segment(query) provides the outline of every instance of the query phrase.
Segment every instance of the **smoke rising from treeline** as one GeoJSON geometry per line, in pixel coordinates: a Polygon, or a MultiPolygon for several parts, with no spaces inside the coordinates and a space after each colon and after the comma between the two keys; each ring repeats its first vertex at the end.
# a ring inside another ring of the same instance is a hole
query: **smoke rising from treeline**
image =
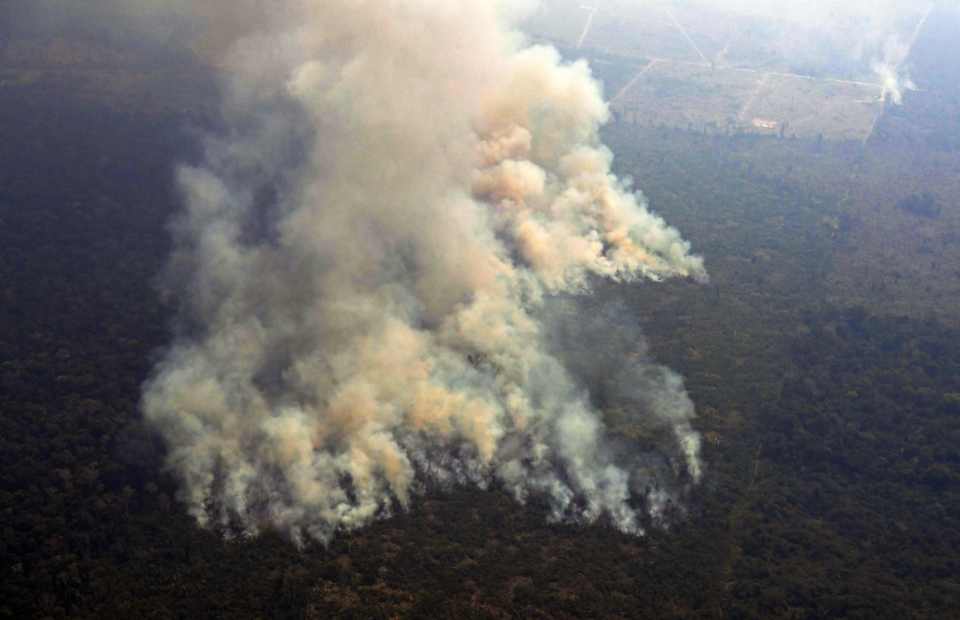
{"type": "Polygon", "coordinates": [[[407,506],[427,482],[501,485],[521,501],[532,495],[546,497],[556,520],[590,522],[604,517],[624,532],[640,533],[643,511],[656,516],[672,486],[699,480],[699,437],[690,425],[695,411],[677,376],[646,358],[591,357],[591,342],[618,326],[592,322],[556,331],[556,300],[588,296],[597,277],[626,283],[675,277],[707,278],[702,263],[676,231],[648,209],[643,198],[611,173],[612,155],[597,139],[609,112],[585,63],[565,64],[551,48],[528,46],[514,28],[518,4],[471,0],[287,0],[264,7],[253,1],[240,5],[224,1],[193,6],[213,28],[225,80],[222,117],[227,130],[206,140],[204,163],[178,172],[185,208],[174,224],[176,247],[165,282],[182,303],[176,338],[143,391],[143,411],[170,444],[169,464],[182,480],[184,501],[197,520],[251,531],[277,527],[296,539],[322,540],[407,506]],[[673,481],[654,481],[629,450],[615,448],[590,389],[601,384],[587,374],[609,372],[606,395],[652,425],[670,429],[673,481]]]}

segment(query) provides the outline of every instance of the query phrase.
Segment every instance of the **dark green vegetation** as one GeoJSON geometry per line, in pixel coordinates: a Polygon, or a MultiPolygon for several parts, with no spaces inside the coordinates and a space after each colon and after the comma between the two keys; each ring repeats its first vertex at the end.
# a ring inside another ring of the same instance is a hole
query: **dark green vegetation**
{"type": "MultiPolygon", "coordinates": [[[[598,290],[597,303],[624,296],[646,328],[655,356],[683,373],[699,410],[707,468],[705,483],[687,499],[686,516],[644,538],[628,538],[604,527],[547,526],[541,506],[520,507],[499,491],[438,490],[416,502],[412,511],[303,553],[269,533],[254,540],[225,541],[215,532],[198,530],[176,501],[176,484],[162,469],[164,448],[140,421],[136,401],[157,349],[166,343],[169,312],[151,286],[168,250],[164,227],[175,207],[170,162],[191,158],[190,118],[202,118],[196,107],[167,106],[123,83],[130,100],[95,96],[115,79],[98,73],[10,70],[0,91],[0,125],[0,617],[282,618],[373,617],[783,617],[955,617],[960,604],[960,339],[958,325],[958,162],[953,143],[933,140],[956,120],[960,103],[944,94],[919,93],[885,119],[867,146],[613,126],[606,132],[621,167],[706,257],[714,280],[706,287],[682,282],[598,290]],[[936,198],[940,218],[917,217],[896,204],[924,191],[936,198]],[[949,108],[946,116],[930,116],[929,100],[949,108]]],[[[112,67],[107,75],[126,79],[148,69],[112,67]]],[[[913,64],[946,70],[921,54],[913,64]]],[[[148,74],[135,84],[157,84],[148,74]]]]}
{"type": "Polygon", "coordinates": [[[897,207],[920,217],[935,218],[939,217],[940,213],[940,208],[935,199],[930,193],[925,192],[920,194],[913,194],[897,202],[897,207]]]}

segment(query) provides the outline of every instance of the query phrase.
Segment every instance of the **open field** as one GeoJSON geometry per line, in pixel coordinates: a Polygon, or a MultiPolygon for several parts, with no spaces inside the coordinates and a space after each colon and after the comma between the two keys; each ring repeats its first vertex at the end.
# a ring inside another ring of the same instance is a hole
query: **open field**
{"type": "Polygon", "coordinates": [[[755,87],[756,76],[731,70],[716,69],[696,64],[685,64],[659,60],[625,90],[615,104],[626,110],[634,111],[640,122],[684,127],[692,124],[698,128],[702,126],[725,127],[736,122],[739,111],[755,87]]]}
{"type": "MultiPolygon", "coordinates": [[[[618,118],[632,123],[663,125],[709,131],[734,131],[804,137],[823,135],[826,139],[867,141],[884,109],[885,88],[872,73],[867,58],[854,59],[832,50],[830,41],[825,41],[825,58],[814,59],[806,39],[819,40],[811,30],[788,25],[761,15],[734,15],[694,4],[675,5],[666,1],[638,4],[612,1],[583,3],[561,1],[549,4],[549,9],[529,23],[533,37],[558,45],[571,55],[589,58],[618,118]]],[[[928,14],[921,5],[901,26],[898,35],[912,46],[928,14]]]]}
{"type": "Polygon", "coordinates": [[[884,107],[879,86],[848,81],[811,79],[788,74],[760,72],[730,68],[714,68],[703,64],[654,59],[639,69],[610,99],[614,110],[627,122],[709,130],[742,131],[804,137],[822,135],[834,139],[867,140],[884,107]]]}
{"type": "Polygon", "coordinates": [[[883,105],[879,98],[880,89],[871,86],[815,80],[809,80],[773,75],[758,84],[758,95],[745,105],[743,119],[749,120],[758,118],[769,119],[786,126],[785,133],[801,136],[814,136],[821,134],[837,139],[866,140],[871,132],[875,119],[882,113],[883,105]]]}

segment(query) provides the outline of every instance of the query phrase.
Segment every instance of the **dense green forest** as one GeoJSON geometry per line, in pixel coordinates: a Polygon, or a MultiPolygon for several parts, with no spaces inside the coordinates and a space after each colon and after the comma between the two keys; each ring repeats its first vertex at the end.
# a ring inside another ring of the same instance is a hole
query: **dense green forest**
{"type": "Polygon", "coordinates": [[[933,22],[912,59],[918,73],[942,89],[909,95],[905,108],[889,111],[868,145],[693,132],[614,123],[604,130],[621,173],[633,177],[655,209],[681,230],[706,259],[713,281],[599,287],[594,303],[625,302],[643,326],[656,358],[683,373],[700,414],[697,424],[705,439],[706,480],[673,509],[671,525],[631,538],[606,525],[580,527],[547,524],[545,505],[520,506],[498,489],[433,488],[408,511],[303,551],[273,533],[242,540],[198,528],[177,501],[177,483],[163,467],[165,448],[137,411],[141,385],[168,337],[173,302],[160,298],[153,283],[170,250],[166,227],[179,202],[172,181],[173,164],[195,157],[197,129],[208,125],[205,98],[190,103],[156,85],[168,68],[124,68],[126,100],[96,95],[112,80],[97,73],[3,71],[0,132],[0,618],[155,618],[604,617],[857,618],[952,617],[960,607],[960,335],[957,331],[957,186],[957,78],[932,56],[955,43],[933,22]]]}

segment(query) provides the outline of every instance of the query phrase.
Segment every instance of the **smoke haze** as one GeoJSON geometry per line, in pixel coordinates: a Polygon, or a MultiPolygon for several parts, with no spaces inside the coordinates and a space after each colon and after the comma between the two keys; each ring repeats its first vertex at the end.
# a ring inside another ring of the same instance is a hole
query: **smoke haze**
{"type": "Polygon", "coordinates": [[[558,318],[557,308],[590,294],[591,282],[599,277],[625,283],[676,277],[707,278],[703,265],[685,241],[610,171],[612,155],[597,139],[608,110],[585,63],[564,64],[553,49],[526,45],[513,26],[525,11],[484,0],[285,0],[262,12],[257,3],[202,2],[199,14],[214,17],[217,64],[224,68],[223,134],[208,137],[204,164],[178,172],[186,209],[174,224],[176,247],[165,283],[183,304],[175,340],[144,389],[143,410],[170,445],[170,465],[183,481],[183,499],[196,519],[253,533],[266,526],[321,541],[407,506],[427,482],[501,485],[522,502],[533,494],[548,498],[554,520],[582,522],[608,519],[621,531],[640,534],[643,513],[657,517],[670,490],[700,479],[699,437],[690,424],[695,411],[676,374],[649,361],[637,329],[617,336],[627,310],[616,308],[581,322],[558,318]],[[636,453],[615,446],[596,406],[602,396],[649,425],[670,430],[671,479],[654,481],[636,453]],[[634,353],[610,346],[620,338],[639,347],[634,353]]]}
{"type": "Polygon", "coordinates": [[[850,76],[867,78],[866,69],[884,86],[883,97],[898,105],[902,103],[904,91],[917,89],[905,64],[915,35],[933,6],[930,2],[904,2],[897,0],[855,0],[840,2],[833,0],[815,0],[797,3],[785,3],[768,0],[708,0],[704,3],[747,16],[765,18],[780,24],[774,38],[780,42],[777,51],[785,57],[814,66],[823,66],[838,62],[849,66],[850,76]]]}
{"type": "MultiPolygon", "coordinates": [[[[532,30],[550,33],[566,28],[573,29],[590,19],[592,9],[629,29],[632,24],[648,27],[651,22],[666,24],[667,30],[682,29],[691,42],[719,44],[720,53],[711,59],[720,65],[747,66],[762,68],[788,66],[797,73],[837,78],[871,81],[883,87],[882,98],[900,105],[905,91],[916,89],[906,62],[914,39],[933,6],[932,2],[904,2],[897,0],[813,0],[801,2],[780,2],[776,0],[594,0],[585,3],[574,0],[544,0],[528,24],[532,30]]],[[[602,50],[608,43],[602,39],[595,42],[602,50]]]]}

